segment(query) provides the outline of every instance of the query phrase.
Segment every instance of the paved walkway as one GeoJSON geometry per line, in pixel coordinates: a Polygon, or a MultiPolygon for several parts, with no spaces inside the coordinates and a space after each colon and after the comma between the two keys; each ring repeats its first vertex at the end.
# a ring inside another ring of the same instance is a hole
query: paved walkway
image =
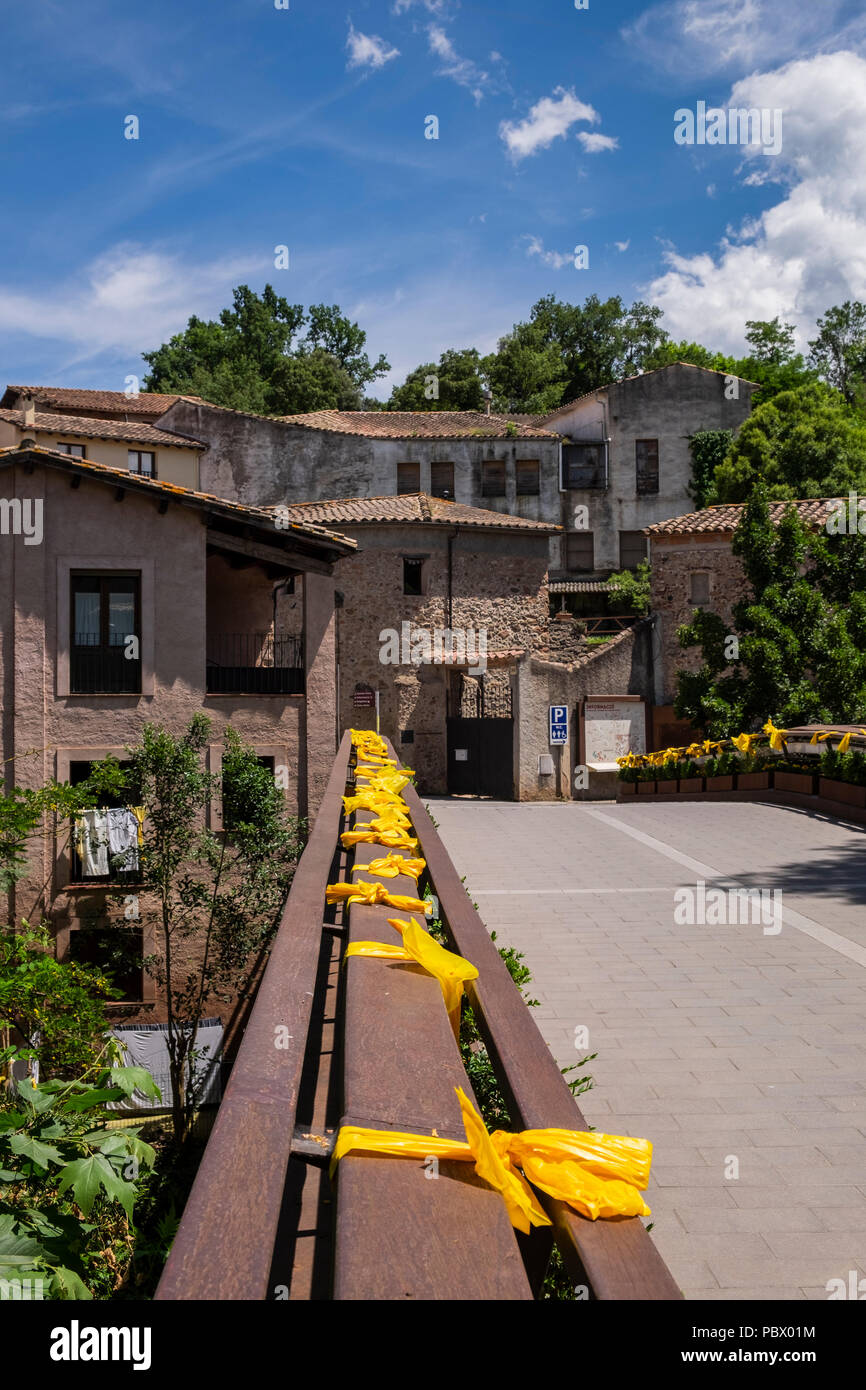
{"type": "Polygon", "coordinates": [[[435,800],[430,804],[452,857],[498,942],[522,950],[534,975],[535,1017],[561,1067],[597,1051],[590,1068],[595,1084],[579,1101],[589,1122],[599,1129],[647,1136],[655,1146],[649,1197],[654,1223],[653,1237],[688,1299],[828,1299],[828,1280],[866,1279],[866,830],[803,812],[760,803],[530,804],[435,800]],[[705,882],[707,892],[720,886],[783,890],[781,930],[773,924],[679,925],[675,917],[675,891],[705,882]],[[575,1029],[589,1028],[589,1046],[575,1052],[575,1029]]]}

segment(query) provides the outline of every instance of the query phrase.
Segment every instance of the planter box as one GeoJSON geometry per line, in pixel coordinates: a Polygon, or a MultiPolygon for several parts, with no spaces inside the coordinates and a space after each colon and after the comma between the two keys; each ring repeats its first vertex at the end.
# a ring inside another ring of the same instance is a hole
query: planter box
{"type": "Polygon", "coordinates": [[[638,793],[640,795],[654,795],[656,791],[656,785],[655,781],[644,780],[637,783],[638,793]]]}
{"type": "Polygon", "coordinates": [[[620,796],[632,796],[636,794],[637,782],[620,781],[618,784],[618,792],[620,796]]]}
{"type": "Polygon", "coordinates": [[[779,791],[796,793],[808,795],[815,795],[815,774],[803,774],[778,770],[774,774],[774,789],[779,791]]]}
{"type": "Polygon", "coordinates": [[[660,780],[656,782],[657,794],[676,794],[678,786],[677,779],[672,779],[668,780],[660,780]]]}
{"type": "Polygon", "coordinates": [[[859,808],[866,808],[866,787],[831,779],[819,777],[819,795],[833,801],[859,808]]]}
{"type": "Polygon", "coordinates": [[[705,778],[705,788],[707,792],[713,792],[732,791],[734,786],[733,775],[721,775],[705,778]]]}
{"type": "Polygon", "coordinates": [[[693,794],[702,792],[704,788],[704,779],[699,777],[697,778],[679,779],[679,790],[681,794],[693,794]]]}
{"type": "Polygon", "coordinates": [[[766,772],[746,773],[737,773],[737,790],[768,790],[770,785],[770,773],[766,772]]]}

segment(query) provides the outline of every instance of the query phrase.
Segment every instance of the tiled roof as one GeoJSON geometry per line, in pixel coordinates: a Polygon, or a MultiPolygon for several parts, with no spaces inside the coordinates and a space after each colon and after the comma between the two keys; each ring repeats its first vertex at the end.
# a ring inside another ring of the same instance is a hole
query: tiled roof
{"type": "MultiPolygon", "coordinates": [[[[601,391],[607,391],[613,386],[637,380],[641,377],[653,375],[676,366],[685,366],[717,376],[727,377],[728,374],[717,369],[706,368],[693,363],[674,362],[644,373],[640,373],[605,384],[585,393],[579,397],[563,403],[558,407],[542,418],[547,422],[553,419],[559,414],[586,400],[593,398],[601,391]]],[[[745,378],[734,378],[756,387],[760,384],[745,378]]]]}
{"type": "MultiPolygon", "coordinates": [[[[460,525],[486,529],[531,531],[550,534],[561,529],[558,525],[474,507],[438,498],[422,493],[368,498],[351,498],[287,504],[284,510],[292,517],[349,526],[372,524],[460,525]]],[[[272,512],[284,509],[270,508],[272,512]]]]}
{"type": "MultiPolygon", "coordinates": [[[[651,525],[644,529],[649,536],[709,533],[733,533],[737,528],[746,504],[726,504],[710,507],[651,525]]],[[[770,520],[777,525],[788,506],[794,506],[805,524],[823,526],[827,518],[829,499],[805,499],[792,502],[769,502],[770,520]]]]}
{"type": "Polygon", "coordinates": [[[283,423],[331,432],[373,438],[413,439],[510,438],[549,440],[557,438],[553,433],[510,416],[488,415],[482,412],[431,411],[427,412],[355,411],[324,410],[279,417],[283,423]]]}
{"type": "Polygon", "coordinates": [[[551,579],[549,583],[549,592],[554,593],[608,593],[611,587],[609,581],[600,580],[551,579]]]}
{"type": "Polygon", "coordinates": [[[92,461],[75,457],[37,445],[25,447],[18,445],[0,449],[0,467],[22,456],[39,460],[47,465],[135,491],[145,491],[178,503],[194,506],[255,525],[281,536],[292,533],[343,547],[348,551],[356,550],[357,543],[352,539],[316,523],[315,519],[289,520],[289,525],[275,525],[274,509],[241,504],[216,496],[92,461]]]}
{"type": "Polygon", "coordinates": [[[43,386],[8,385],[0,404],[9,407],[21,395],[32,396],[37,403],[62,411],[63,409],[109,411],[125,416],[162,414],[180,397],[175,393],[169,394],[142,392],[136,395],[128,395],[124,392],[43,386]]]}
{"type": "Polygon", "coordinates": [[[98,420],[75,416],[37,412],[33,425],[25,424],[23,410],[9,409],[0,409],[0,419],[17,425],[20,429],[49,432],[59,435],[96,439],[110,439],[167,446],[193,448],[207,448],[206,444],[201,441],[162,430],[151,424],[143,421],[98,420]]]}

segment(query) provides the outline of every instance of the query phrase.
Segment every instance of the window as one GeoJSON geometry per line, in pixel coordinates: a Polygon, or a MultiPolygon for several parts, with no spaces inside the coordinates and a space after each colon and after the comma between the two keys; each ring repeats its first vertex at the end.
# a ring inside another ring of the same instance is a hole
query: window
{"type": "Polygon", "coordinates": [[[635,448],[636,468],[636,493],[641,494],[653,494],[659,492],[659,472],[658,439],[636,440],[635,448]]]}
{"type": "Polygon", "coordinates": [[[140,577],[135,575],[73,573],[70,584],[71,604],[70,693],[141,693],[140,630],[140,577]]]}
{"type": "Polygon", "coordinates": [[[482,461],[482,477],[481,496],[486,497],[497,497],[506,495],[506,473],[504,461],[494,460],[482,461]]]}
{"type": "Polygon", "coordinates": [[[414,557],[403,557],[403,595],[419,596],[423,594],[423,568],[424,562],[422,558],[414,557]]]}
{"type": "Polygon", "coordinates": [[[606,487],[606,446],[602,441],[592,443],[563,444],[562,451],[563,486],[567,489],[589,489],[606,487]]]}
{"type": "Polygon", "coordinates": [[[89,925],[69,931],[69,959],[78,963],[97,967],[109,976],[112,985],[111,998],[114,1002],[130,1002],[143,1000],[143,971],[144,935],[142,927],[118,926],[93,926],[89,925]]]}
{"type": "Polygon", "coordinates": [[[540,491],[539,474],[539,460],[516,460],[516,495],[538,495],[540,491]]]}
{"type": "Polygon", "coordinates": [[[620,566],[623,570],[636,568],[647,556],[647,539],[643,532],[637,531],[620,531],[619,536],[620,566]]]}
{"type": "Polygon", "coordinates": [[[694,606],[705,607],[710,603],[710,572],[698,571],[690,574],[690,601],[694,606]]]}
{"type": "MultiPolygon", "coordinates": [[[[104,791],[93,796],[92,807],[85,817],[85,825],[80,827],[81,835],[77,834],[74,818],[71,827],[70,877],[72,882],[94,884],[126,884],[138,882],[140,877],[138,853],[139,832],[137,820],[129,809],[140,801],[140,790],[127,785],[120,793],[104,791]],[[125,816],[108,816],[108,812],[126,812],[125,816]],[[127,855],[127,866],[118,856],[127,855]]],[[[91,760],[72,760],[69,769],[69,785],[79,786],[90,777],[94,765],[91,760]]],[[[128,774],[130,763],[120,760],[119,765],[122,771],[128,774]]]]}
{"type": "Polygon", "coordinates": [[[436,497],[448,500],[454,500],[454,464],[449,462],[432,462],[431,467],[431,494],[436,497]]]}
{"type": "Polygon", "coordinates": [[[416,462],[397,463],[397,495],[413,494],[420,492],[420,464],[416,462]]]}
{"type": "Polygon", "coordinates": [[[153,451],[128,450],[128,467],[130,472],[143,476],[152,478],[156,478],[156,459],[153,451]]]}
{"type": "Polygon", "coordinates": [[[73,457],[86,458],[86,449],[84,445],[80,444],[59,442],[54,445],[49,447],[73,457]]]}
{"type": "Polygon", "coordinates": [[[565,534],[565,568],[571,571],[592,571],[594,567],[594,544],[593,533],[588,531],[579,531],[565,534]]]}

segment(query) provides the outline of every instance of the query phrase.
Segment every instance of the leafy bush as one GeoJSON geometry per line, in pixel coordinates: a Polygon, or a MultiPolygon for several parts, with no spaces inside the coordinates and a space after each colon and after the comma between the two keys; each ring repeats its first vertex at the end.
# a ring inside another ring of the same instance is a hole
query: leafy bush
{"type": "Polygon", "coordinates": [[[74,1075],[90,1066],[101,1049],[107,1025],[102,1001],[110,996],[110,981],[101,971],[72,962],[59,962],[54,956],[50,934],[44,925],[33,927],[25,921],[19,930],[0,931],[0,1029],[8,1031],[14,1027],[29,1044],[28,1054],[38,1059],[42,1072],[51,1076],[74,1075]]]}

